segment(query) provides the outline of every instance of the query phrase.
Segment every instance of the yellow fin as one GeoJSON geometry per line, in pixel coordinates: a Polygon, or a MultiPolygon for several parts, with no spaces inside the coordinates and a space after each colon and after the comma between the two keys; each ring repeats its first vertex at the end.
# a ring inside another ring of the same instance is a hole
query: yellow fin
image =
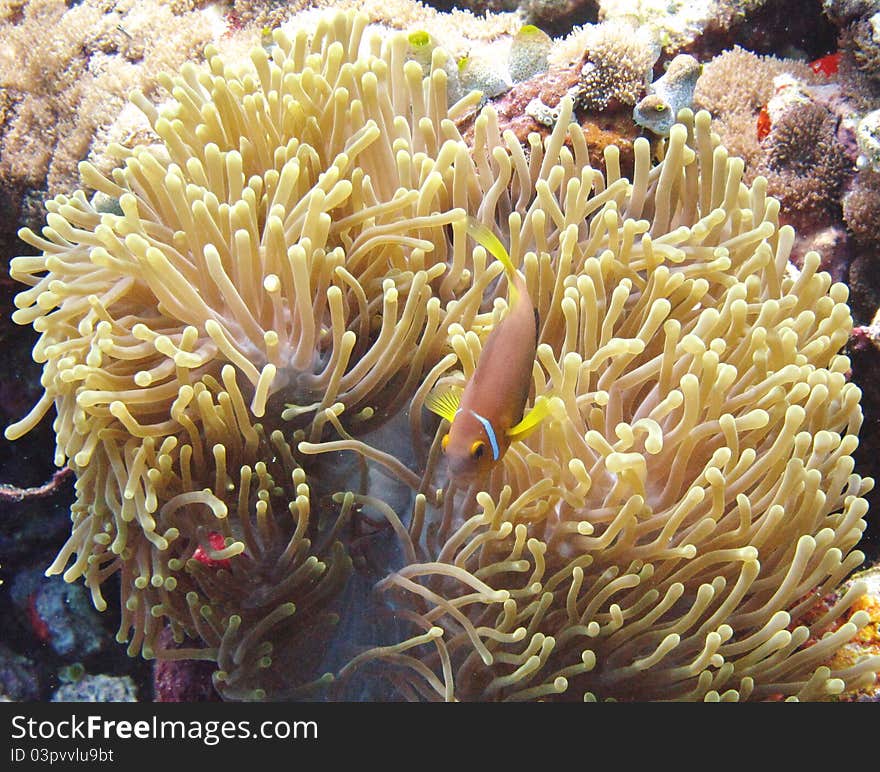
{"type": "Polygon", "coordinates": [[[512,441],[522,440],[534,431],[545,417],[550,413],[550,400],[542,395],[536,401],[533,407],[527,412],[519,423],[507,430],[507,437],[512,441]]]}
{"type": "Polygon", "coordinates": [[[472,217],[468,217],[467,224],[467,232],[474,240],[482,246],[502,264],[506,272],[509,284],[511,300],[515,299],[519,295],[514,280],[517,272],[506,249],[494,233],[487,227],[472,217]]]}
{"type": "Polygon", "coordinates": [[[424,406],[431,411],[452,423],[459,408],[462,392],[462,388],[455,386],[433,390],[425,399],[424,406]]]}

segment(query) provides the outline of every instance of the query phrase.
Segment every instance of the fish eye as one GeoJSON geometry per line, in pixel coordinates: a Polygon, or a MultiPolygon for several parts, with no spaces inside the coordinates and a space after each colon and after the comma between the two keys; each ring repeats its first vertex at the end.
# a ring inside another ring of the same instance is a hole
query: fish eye
{"type": "Polygon", "coordinates": [[[445,452],[449,443],[449,435],[447,432],[442,438],[441,443],[441,447],[445,452]]]}
{"type": "Polygon", "coordinates": [[[470,449],[471,457],[474,459],[478,459],[482,457],[485,447],[483,442],[477,439],[472,445],[470,449]]]}

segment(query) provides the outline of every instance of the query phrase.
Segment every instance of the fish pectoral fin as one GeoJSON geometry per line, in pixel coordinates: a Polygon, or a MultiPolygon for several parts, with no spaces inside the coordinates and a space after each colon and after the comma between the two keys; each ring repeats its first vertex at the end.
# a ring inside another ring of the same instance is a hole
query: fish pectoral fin
{"type": "Polygon", "coordinates": [[[506,433],[511,442],[524,439],[532,433],[550,412],[550,400],[542,395],[536,401],[534,405],[523,417],[521,421],[514,426],[508,429],[506,433]]]}
{"type": "Polygon", "coordinates": [[[426,398],[423,405],[432,412],[447,420],[451,423],[454,419],[455,415],[459,408],[463,389],[456,386],[442,388],[433,390],[426,398]]]}

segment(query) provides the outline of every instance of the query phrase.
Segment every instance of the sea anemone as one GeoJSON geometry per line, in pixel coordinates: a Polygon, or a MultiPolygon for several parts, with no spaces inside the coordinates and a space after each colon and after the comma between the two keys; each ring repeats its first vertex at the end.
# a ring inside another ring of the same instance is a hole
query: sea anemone
{"type": "MultiPolygon", "coordinates": [[[[421,699],[818,699],[874,682],[880,658],[870,657],[833,671],[825,661],[869,620],[862,611],[826,635],[866,590],[858,581],[820,616],[807,613],[864,560],[857,549],[872,481],[852,472],[861,418],[859,389],[847,380],[849,361],[839,353],[852,325],[845,287],[818,270],[819,255],[809,252],[799,274],[787,266],[795,231],[778,223],[779,202],[768,196],[763,177],[746,187],[741,159],[730,158],[711,131],[709,114],[683,111],[671,133],[663,162],[651,169],[648,141],[638,139],[633,181],[620,177],[614,151],[608,153],[606,176],[584,166],[579,128],[569,124],[570,102],[554,132],[518,187],[535,193],[502,201],[482,218],[502,233],[538,307],[542,324],[532,391],[553,401],[553,417],[525,442],[514,443],[488,481],[461,490],[450,480],[442,507],[416,512],[406,549],[411,561],[378,583],[397,617],[411,621],[413,637],[363,652],[342,672],[347,679],[375,665],[402,696],[421,699]]],[[[457,333],[449,340],[466,378],[480,352],[479,337],[457,333]]],[[[513,166],[500,136],[488,140],[501,170],[513,166]]]]}
{"type": "Polygon", "coordinates": [[[650,81],[652,66],[659,56],[660,50],[649,33],[622,22],[608,22],[603,24],[587,25],[576,30],[551,53],[550,65],[563,65],[576,54],[580,63],[580,78],[575,90],[577,105],[587,110],[596,111],[618,108],[622,105],[632,107],[642,95],[650,81]]]}
{"type": "Polygon", "coordinates": [[[444,53],[439,51],[428,76],[407,56],[406,36],[372,41],[373,54],[359,55],[366,17],[342,13],[325,17],[313,34],[276,32],[271,51],[255,47],[248,62],[233,64],[208,47],[206,68],[190,65],[162,81],[174,99],[159,111],[138,93],[133,96],[162,142],[129,150],[116,147],[123,163],[107,178],[86,162],[79,166],[84,185],[98,192],[90,200],[82,191],[52,200],[42,236],[23,229],[22,238],[42,252],[12,260],[11,275],[32,287],[17,296],[14,320],[40,332],[33,359],[43,364],[44,396],[28,415],[5,431],[10,440],[25,434],[55,406],[56,464],[71,466],[78,475],[71,536],[47,572],[87,583],[97,608],[106,607],[101,584],[121,572],[123,616],[118,638],[145,656],[198,656],[219,660],[225,689],[241,662],[269,667],[266,633],[293,615],[296,629],[314,637],[325,604],[342,585],[351,561],[337,537],[346,521],[311,509],[316,497],[294,448],[298,438],[320,439],[325,424],[364,430],[401,410],[442,352],[442,329],[454,322],[470,325],[492,274],[467,269],[462,216],[480,200],[479,175],[450,119],[474,100],[447,109],[444,53]],[[185,637],[204,642],[205,649],[157,652],[154,643],[167,622],[179,643],[185,637]]]}

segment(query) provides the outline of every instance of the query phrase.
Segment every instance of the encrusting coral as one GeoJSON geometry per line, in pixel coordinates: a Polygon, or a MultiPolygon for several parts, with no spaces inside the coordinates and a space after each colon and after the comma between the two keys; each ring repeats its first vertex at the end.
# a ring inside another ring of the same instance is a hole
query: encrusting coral
{"type": "Polygon", "coordinates": [[[36,327],[45,398],[6,435],[18,438],[56,406],[57,461],[78,473],[72,533],[50,572],[85,581],[102,608],[101,582],[120,573],[124,616],[119,636],[135,654],[216,659],[218,686],[226,698],[290,697],[322,686],[320,654],[343,607],[338,601],[353,568],[348,522],[369,506],[388,522],[400,555],[375,588],[410,633],[386,630],[335,672],[341,694],[357,693],[359,677],[378,668],[398,697],[424,699],[677,699],[820,698],[873,682],[880,660],[868,658],[834,671],[823,663],[868,621],[863,611],[816,641],[865,594],[858,580],[822,617],[804,622],[817,597],[836,587],[863,559],[857,549],[870,482],[852,471],[862,411],[841,349],[851,328],[846,288],[819,271],[815,252],[792,274],[786,265],[793,238],[762,178],[744,185],[742,160],[730,157],[710,130],[708,113],[681,112],[660,165],[652,166],[648,140],[636,141],[633,180],[621,176],[617,147],[606,148],[604,174],[589,166],[589,150],[565,98],[555,130],[543,141],[533,134],[527,153],[489,107],[474,122],[474,147],[467,148],[453,122],[478,104],[479,94],[447,105],[445,53],[435,47],[427,76],[404,35],[364,38],[365,16],[327,16],[312,34],[274,32],[274,45],[240,66],[207,51],[208,68],[189,66],[164,82],[175,101],[160,112],[138,97],[163,145],[119,151],[124,163],[108,178],[84,163],[83,183],[98,193],[56,197],[42,234],[22,233],[42,254],[13,260],[12,276],[32,286],[18,296],[15,321],[36,327]],[[531,398],[548,397],[552,414],[528,440],[515,442],[488,479],[464,489],[451,480],[442,491],[441,428],[428,423],[423,401],[438,381],[469,377],[486,336],[506,311],[500,266],[466,238],[467,213],[499,233],[527,284],[541,321],[531,398]],[[331,483],[337,451],[354,451],[368,469],[385,467],[418,491],[405,512],[360,490],[359,482],[331,483]],[[397,457],[409,438],[384,449],[369,443],[368,429],[407,414],[421,467],[416,472],[397,457]],[[161,651],[155,644],[165,624],[193,647],[161,651]]]}

